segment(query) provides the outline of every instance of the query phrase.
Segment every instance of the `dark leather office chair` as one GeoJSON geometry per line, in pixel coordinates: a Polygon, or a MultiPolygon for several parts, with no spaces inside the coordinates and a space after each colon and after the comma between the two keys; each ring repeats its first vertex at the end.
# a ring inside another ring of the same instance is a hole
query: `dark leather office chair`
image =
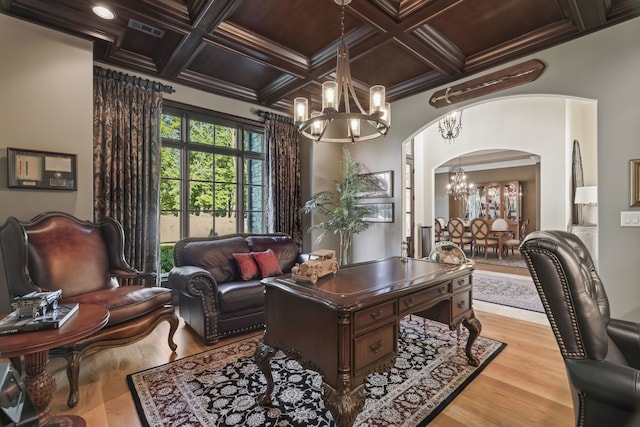
{"type": "Polygon", "coordinates": [[[79,372],[81,359],[88,352],[102,348],[126,345],[146,337],[160,322],[167,321],[170,325],[168,344],[174,352],[176,348],[173,338],[179,322],[171,302],[172,297],[170,289],[155,286],[155,273],[143,273],[132,268],[124,258],[124,234],[120,223],[110,218],[100,223],[83,221],[63,212],[46,212],[25,223],[11,216],[4,225],[0,226],[0,244],[10,297],[21,296],[35,290],[62,290],[61,303],[84,303],[104,306],[110,313],[109,321],[103,329],[93,335],[71,344],[56,348],[50,351],[51,356],[61,356],[67,359],[67,372],[70,388],[68,407],[75,407],[79,399],[79,372]],[[145,284],[120,286],[118,279],[133,279],[145,284]]]}
{"type": "Polygon", "coordinates": [[[609,304],[605,290],[587,248],[576,235],[562,231],[537,231],[527,235],[519,249],[524,257],[541,299],[565,363],[571,387],[577,427],[629,426],[638,421],[636,417],[640,401],[640,324],[610,317],[609,304]]]}

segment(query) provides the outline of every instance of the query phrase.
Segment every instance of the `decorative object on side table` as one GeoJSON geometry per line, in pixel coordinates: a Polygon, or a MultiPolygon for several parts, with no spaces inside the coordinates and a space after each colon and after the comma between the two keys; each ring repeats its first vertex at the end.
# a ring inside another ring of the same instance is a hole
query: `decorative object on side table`
{"type": "Polygon", "coordinates": [[[20,332],[24,332],[59,328],[72,316],[78,311],[78,303],[62,304],[58,305],[58,301],[61,295],[61,290],[52,292],[38,292],[34,291],[23,296],[14,298],[11,304],[14,311],[0,320],[0,335],[20,332]]]}

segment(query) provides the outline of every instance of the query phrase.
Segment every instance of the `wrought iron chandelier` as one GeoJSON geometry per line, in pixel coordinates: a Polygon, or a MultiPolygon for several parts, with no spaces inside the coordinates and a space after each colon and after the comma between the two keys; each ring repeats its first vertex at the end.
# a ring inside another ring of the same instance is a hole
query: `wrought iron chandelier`
{"type": "Polygon", "coordinates": [[[368,115],[357,98],[351,76],[349,61],[349,52],[344,40],[344,28],[345,6],[349,4],[352,0],[334,0],[337,4],[342,6],[341,17],[341,38],[337,53],[336,81],[327,81],[322,84],[322,112],[313,111],[309,119],[309,103],[307,98],[300,97],[294,98],[294,119],[300,133],[307,138],[317,141],[337,143],[352,143],[374,139],[386,135],[390,127],[390,104],[385,102],[385,87],[381,85],[375,85],[370,88],[370,101],[368,115]],[[351,111],[351,98],[359,111],[351,111]],[[341,101],[344,101],[342,111],[340,107],[341,101]]]}
{"type": "Polygon", "coordinates": [[[452,142],[459,134],[462,127],[462,111],[459,112],[455,111],[438,122],[438,129],[443,139],[447,140],[448,142],[452,142]]]}
{"type": "Polygon", "coordinates": [[[459,158],[459,165],[454,175],[451,176],[451,181],[447,187],[448,191],[448,195],[452,196],[456,200],[460,200],[465,198],[472,193],[473,189],[473,184],[467,182],[467,178],[464,171],[461,167],[460,156],[459,158]]]}

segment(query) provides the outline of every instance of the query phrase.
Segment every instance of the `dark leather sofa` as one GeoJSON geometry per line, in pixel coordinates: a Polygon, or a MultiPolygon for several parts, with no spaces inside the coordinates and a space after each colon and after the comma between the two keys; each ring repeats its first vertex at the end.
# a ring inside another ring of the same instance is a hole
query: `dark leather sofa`
{"type": "Polygon", "coordinates": [[[291,238],[285,234],[276,233],[272,234],[240,234],[202,238],[186,238],[177,242],[174,248],[174,266],[168,275],[168,286],[172,289],[179,308],[179,314],[191,328],[203,338],[206,345],[215,344],[220,338],[257,329],[264,327],[264,292],[260,276],[250,280],[243,280],[237,263],[233,255],[254,252],[263,252],[269,249],[273,251],[283,274],[289,273],[295,263],[305,261],[307,257],[299,252],[298,248],[291,238]]]}
{"type": "Polygon", "coordinates": [[[576,235],[563,231],[537,231],[528,235],[519,248],[525,259],[541,299],[565,363],[572,393],[576,427],[622,426],[640,426],[640,323],[611,318],[609,302],[602,282],[586,247],[576,235]]]}

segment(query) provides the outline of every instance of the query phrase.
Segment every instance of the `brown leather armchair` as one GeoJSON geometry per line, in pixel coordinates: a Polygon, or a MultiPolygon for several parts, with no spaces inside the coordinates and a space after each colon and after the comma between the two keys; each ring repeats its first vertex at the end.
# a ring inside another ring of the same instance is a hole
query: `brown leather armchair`
{"type": "Polygon", "coordinates": [[[98,304],[109,310],[111,316],[106,326],[94,335],[71,344],[51,350],[51,356],[64,356],[67,361],[67,372],[70,388],[68,407],[75,407],[79,399],[79,370],[82,357],[90,351],[102,348],[126,345],[145,337],[161,322],[166,321],[170,324],[168,343],[173,352],[177,347],[172,338],[178,326],[178,320],[171,302],[171,290],[155,286],[155,273],[142,273],[130,267],[124,258],[124,235],[121,225],[110,217],[99,223],[83,221],[61,212],[46,212],[25,223],[11,216],[0,229],[0,244],[10,297],[20,296],[35,290],[62,290],[61,303],[79,303],[98,304]],[[118,279],[125,279],[149,282],[153,286],[135,285],[120,286],[118,279]]]}
{"type": "Polygon", "coordinates": [[[640,324],[610,317],[609,304],[605,290],[587,248],[576,235],[562,231],[537,231],[527,235],[519,248],[525,259],[541,299],[564,360],[571,388],[577,426],[630,426],[640,403],[640,324]]]}

